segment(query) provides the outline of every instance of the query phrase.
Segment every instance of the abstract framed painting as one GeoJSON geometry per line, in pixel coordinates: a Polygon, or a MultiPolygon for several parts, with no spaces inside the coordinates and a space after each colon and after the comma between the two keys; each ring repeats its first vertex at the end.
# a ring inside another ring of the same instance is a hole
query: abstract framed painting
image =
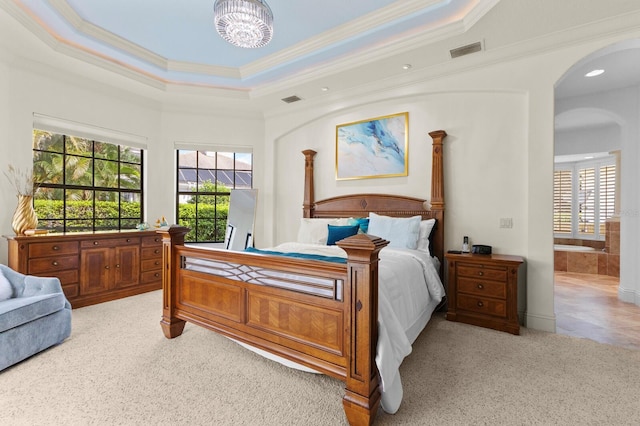
{"type": "Polygon", "coordinates": [[[404,112],[340,125],[336,126],[336,180],[342,180],[404,176],[408,175],[408,112],[404,112]]]}

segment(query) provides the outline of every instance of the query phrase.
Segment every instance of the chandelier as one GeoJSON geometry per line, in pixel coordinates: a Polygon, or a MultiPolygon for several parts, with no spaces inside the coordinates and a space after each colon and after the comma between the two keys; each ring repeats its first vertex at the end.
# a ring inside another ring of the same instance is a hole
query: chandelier
{"type": "Polygon", "coordinates": [[[216,0],[214,4],[214,15],[216,30],[224,40],[236,46],[246,48],[255,48],[264,46],[270,42],[273,34],[273,15],[271,10],[264,0],[216,0]]]}

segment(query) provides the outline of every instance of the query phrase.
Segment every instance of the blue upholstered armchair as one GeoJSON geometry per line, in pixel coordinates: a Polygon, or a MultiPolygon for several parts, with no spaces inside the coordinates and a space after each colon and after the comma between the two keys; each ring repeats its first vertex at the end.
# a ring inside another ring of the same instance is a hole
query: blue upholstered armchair
{"type": "Polygon", "coordinates": [[[60,343],[71,334],[71,306],[63,292],[58,278],[47,278],[24,275],[0,264],[0,272],[6,280],[0,275],[0,371],[45,349],[60,343]]]}

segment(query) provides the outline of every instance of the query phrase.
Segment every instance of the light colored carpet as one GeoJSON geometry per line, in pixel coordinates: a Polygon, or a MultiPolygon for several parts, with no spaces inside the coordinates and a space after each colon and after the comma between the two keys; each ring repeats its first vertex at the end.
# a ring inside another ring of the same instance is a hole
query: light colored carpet
{"type": "MultiPolygon", "coordinates": [[[[0,425],[346,425],[342,407],[343,384],[331,378],[292,370],[262,358],[213,332],[188,324],[182,336],[171,340],[164,338],[159,325],[161,313],[161,292],[155,292],[74,310],[72,335],[67,341],[0,373],[0,425]]],[[[405,361],[401,369],[406,395],[399,412],[393,416],[380,412],[376,420],[378,425],[623,425],[640,423],[640,352],[570,337],[523,329],[519,336],[447,321],[438,313],[415,343],[413,352],[405,361]]]]}

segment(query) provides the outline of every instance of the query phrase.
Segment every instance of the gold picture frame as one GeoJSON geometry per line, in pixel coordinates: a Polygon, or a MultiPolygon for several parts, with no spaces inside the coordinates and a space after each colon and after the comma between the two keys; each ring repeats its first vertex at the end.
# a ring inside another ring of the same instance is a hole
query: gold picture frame
{"type": "Polygon", "coordinates": [[[336,127],[336,180],[344,180],[408,176],[408,112],[404,112],[338,125],[336,127]]]}

